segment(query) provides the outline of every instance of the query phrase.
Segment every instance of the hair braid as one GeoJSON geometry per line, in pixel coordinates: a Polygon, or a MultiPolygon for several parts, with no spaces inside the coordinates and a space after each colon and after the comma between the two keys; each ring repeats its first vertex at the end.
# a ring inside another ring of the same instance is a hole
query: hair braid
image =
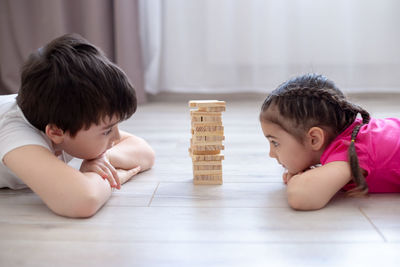
{"type": "Polygon", "coordinates": [[[357,116],[357,112],[352,108],[347,108],[349,103],[343,94],[335,88],[325,87],[317,88],[296,86],[292,86],[290,89],[277,96],[278,100],[275,102],[279,105],[281,114],[286,117],[293,117],[294,121],[299,125],[303,125],[309,128],[313,126],[319,126],[324,125],[332,128],[335,135],[337,135],[351,124],[357,116]],[[311,118],[314,118],[311,120],[313,125],[308,125],[304,124],[304,121],[311,118]],[[295,105],[291,105],[287,103],[291,100],[297,104],[295,105]]]}
{"type": "Polygon", "coordinates": [[[362,124],[357,125],[352,131],[350,145],[348,149],[348,158],[351,170],[352,179],[356,185],[356,187],[347,192],[349,196],[359,196],[364,195],[368,193],[368,186],[359,164],[358,158],[355,146],[356,139],[359,132],[362,126],[362,125],[366,124],[370,121],[370,117],[369,113],[357,105],[351,104],[354,108],[356,112],[361,114],[363,120],[362,124]]]}

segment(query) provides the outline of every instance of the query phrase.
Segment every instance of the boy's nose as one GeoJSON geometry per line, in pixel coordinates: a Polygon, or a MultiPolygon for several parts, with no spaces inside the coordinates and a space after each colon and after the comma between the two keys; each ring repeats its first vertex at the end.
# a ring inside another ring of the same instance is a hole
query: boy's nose
{"type": "Polygon", "coordinates": [[[115,133],[113,137],[113,141],[121,139],[120,138],[120,134],[118,126],[116,126],[116,128],[115,133]]]}
{"type": "Polygon", "coordinates": [[[120,138],[120,133],[118,127],[116,127],[116,130],[115,128],[114,133],[111,138],[110,138],[108,147],[110,148],[114,145],[114,141],[119,140],[120,138]]]}

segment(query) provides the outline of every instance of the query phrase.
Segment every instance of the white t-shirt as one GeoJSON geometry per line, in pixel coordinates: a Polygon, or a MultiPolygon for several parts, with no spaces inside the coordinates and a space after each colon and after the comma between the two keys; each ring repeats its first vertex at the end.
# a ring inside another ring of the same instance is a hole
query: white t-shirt
{"type": "MultiPolygon", "coordinates": [[[[0,171],[0,188],[8,187],[12,189],[19,189],[27,187],[8,167],[4,165],[3,159],[6,154],[16,148],[27,145],[39,145],[44,147],[51,151],[54,155],[54,151],[51,140],[42,132],[29,123],[16,103],[16,94],[12,95],[1,95],[0,98],[0,171]]],[[[64,152],[59,158],[65,162],[67,162],[73,158],[64,152]]]]}

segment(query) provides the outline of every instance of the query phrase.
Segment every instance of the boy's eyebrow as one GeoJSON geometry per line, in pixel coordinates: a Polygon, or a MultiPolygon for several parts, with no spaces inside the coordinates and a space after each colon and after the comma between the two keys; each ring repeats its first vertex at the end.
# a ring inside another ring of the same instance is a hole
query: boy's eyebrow
{"type": "Polygon", "coordinates": [[[278,138],[274,136],[267,134],[269,135],[264,136],[267,138],[272,138],[276,139],[278,138]]]}
{"type": "Polygon", "coordinates": [[[113,127],[114,126],[120,122],[118,121],[119,122],[115,122],[111,124],[107,125],[103,127],[102,126],[102,130],[108,129],[113,127]]]}

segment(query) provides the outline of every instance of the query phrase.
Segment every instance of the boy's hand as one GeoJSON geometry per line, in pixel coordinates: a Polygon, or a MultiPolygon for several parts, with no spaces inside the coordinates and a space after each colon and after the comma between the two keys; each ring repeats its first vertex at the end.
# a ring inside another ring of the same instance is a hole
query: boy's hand
{"type": "Polygon", "coordinates": [[[142,167],[138,166],[134,168],[129,170],[119,169],[117,169],[118,176],[120,180],[120,183],[123,184],[129,180],[135,175],[140,172],[141,168],[142,167]]]}
{"type": "Polygon", "coordinates": [[[107,179],[109,181],[110,185],[110,186],[115,188],[120,189],[121,185],[119,175],[117,171],[111,164],[107,158],[105,153],[99,157],[95,159],[89,160],[83,160],[80,169],[81,172],[94,172],[100,175],[103,179],[107,179]]]}

